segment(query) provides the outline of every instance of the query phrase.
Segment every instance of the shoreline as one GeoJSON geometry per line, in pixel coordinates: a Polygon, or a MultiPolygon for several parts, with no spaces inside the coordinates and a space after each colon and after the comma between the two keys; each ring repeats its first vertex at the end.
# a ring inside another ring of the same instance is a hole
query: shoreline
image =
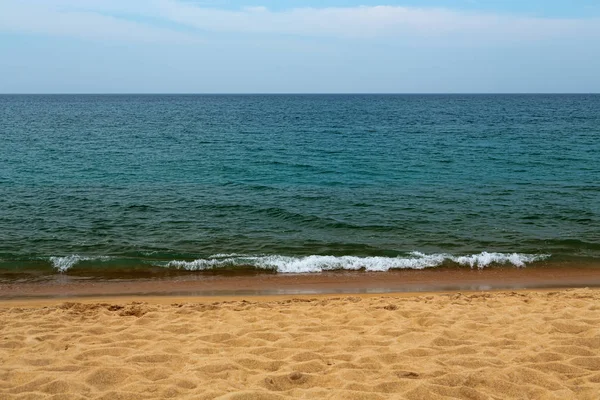
{"type": "Polygon", "coordinates": [[[579,267],[575,268],[541,267],[537,268],[513,268],[459,269],[453,268],[380,272],[331,272],[315,274],[269,274],[224,276],[220,275],[182,275],[170,278],[150,279],[97,280],[59,274],[43,282],[0,282],[0,303],[10,300],[130,297],[237,297],[284,296],[352,294],[421,293],[472,291],[550,289],[600,287],[600,268],[579,267]]]}

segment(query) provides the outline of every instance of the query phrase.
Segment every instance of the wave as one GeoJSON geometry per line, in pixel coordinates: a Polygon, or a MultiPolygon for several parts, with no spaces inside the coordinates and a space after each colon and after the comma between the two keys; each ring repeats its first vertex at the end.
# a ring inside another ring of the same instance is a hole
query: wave
{"type": "Polygon", "coordinates": [[[97,260],[102,261],[106,261],[110,260],[110,257],[104,256],[93,257],[89,257],[77,255],[68,255],[70,256],[58,257],[50,257],[49,259],[52,264],[54,268],[60,272],[65,272],[70,269],[75,265],[80,262],[85,261],[95,261],[97,260]]]}
{"type": "MultiPolygon", "coordinates": [[[[262,255],[257,256],[237,253],[215,254],[207,258],[202,258],[191,261],[180,260],[164,261],[138,260],[142,263],[172,269],[191,271],[203,271],[223,269],[234,269],[238,267],[250,267],[260,270],[267,270],[285,274],[304,273],[314,273],[339,270],[381,272],[392,270],[408,269],[419,270],[444,266],[456,265],[474,268],[483,268],[495,265],[510,265],[521,268],[531,263],[544,260],[551,256],[547,254],[535,254],[483,252],[478,254],[463,255],[459,256],[444,253],[432,254],[426,254],[419,252],[413,252],[405,256],[391,257],[375,256],[369,257],[347,256],[328,256],[318,255],[302,256],[262,255]]],[[[48,258],[54,269],[62,273],[66,272],[80,263],[96,261],[102,262],[119,260],[106,256],[84,256],[73,254],[74,255],[48,258]]]]}
{"type": "Polygon", "coordinates": [[[428,268],[433,268],[452,263],[473,268],[483,268],[494,265],[511,265],[521,268],[530,263],[547,259],[551,256],[547,254],[492,253],[484,252],[477,254],[458,256],[447,254],[426,254],[418,252],[413,252],[407,257],[367,257],[345,256],[326,256],[314,255],[302,257],[294,257],[277,255],[251,256],[228,254],[221,257],[183,261],[176,260],[161,264],[166,268],[184,269],[190,271],[199,271],[240,266],[251,266],[258,269],[273,270],[279,273],[316,273],[325,271],[346,270],[360,270],[382,272],[398,269],[409,269],[420,270],[428,268]]]}

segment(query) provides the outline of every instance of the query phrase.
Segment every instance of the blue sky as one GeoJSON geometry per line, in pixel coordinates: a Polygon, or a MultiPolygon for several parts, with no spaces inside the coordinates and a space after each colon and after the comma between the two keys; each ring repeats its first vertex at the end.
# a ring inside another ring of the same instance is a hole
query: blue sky
{"type": "Polygon", "coordinates": [[[199,4],[211,5],[229,9],[237,9],[251,5],[260,5],[275,10],[282,10],[301,7],[354,7],[364,5],[368,6],[389,5],[415,7],[442,7],[456,10],[475,11],[481,11],[523,14],[535,16],[556,17],[587,17],[591,14],[600,15],[600,3],[596,0],[574,0],[570,1],[560,0],[451,0],[390,0],[386,1],[370,0],[330,0],[314,1],[292,0],[266,0],[255,3],[249,3],[245,1],[233,0],[225,0],[221,1],[215,1],[195,2],[199,4]]]}
{"type": "Polygon", "coordinates": [[[562,1],[514,0],[390,0],[383,2],[372,0],[275,1],[195,0],[0,0],[0,93],[296,93],[389,92],[393,93],[554,92],[600,92],[600,2],[587,0],[562,1]]]}

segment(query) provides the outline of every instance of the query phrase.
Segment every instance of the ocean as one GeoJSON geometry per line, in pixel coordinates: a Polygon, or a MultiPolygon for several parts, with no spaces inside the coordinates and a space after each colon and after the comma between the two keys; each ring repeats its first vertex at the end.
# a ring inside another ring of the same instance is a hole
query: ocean
{"type": "Polygon", "coordinates": [[[387,271],[397,269],[450,268],[542,268],[548,265],[572,266],[579,265],[600,266],[600,95],[0,95],[0,279],[24,279],[56,275],[129,277],[171,274],[284,273],[314,273],[333,270],[387,271]]]}

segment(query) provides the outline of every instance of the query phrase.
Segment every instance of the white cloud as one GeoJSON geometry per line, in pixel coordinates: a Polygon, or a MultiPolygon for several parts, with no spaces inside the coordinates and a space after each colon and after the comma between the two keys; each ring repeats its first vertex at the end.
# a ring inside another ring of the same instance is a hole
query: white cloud
{"type": "Polygon", "coordinates": [[[256,8],[237,11],[222,10],[199,7],[173,0],[160,0],[156,2],[160,10],[158,14],[171,21],[204,30],[222,32],[280,34],[361,38],[384,37],[417,38],[431,38],[452,36],[476,38],[534,40],[547,38],[584,35],[600,36],[600,19],[581,20],[571,19],[549,19],[489,14],[460,12],[441,8],[418,8],[391,6],[366,6],[346,8],[300,8],[277,12],[270,11],[265,8],[256,8]]]}
{"type": "Polygon", "coordinates": [[[462,12],[441,8],[423,8],[388,6],[363,6],[359,7],[299,8],[282,11],[271,11],[264,7],[251,7],[238,10],[227,10],[207,7],[199,3],[184,2],[180,0],[5,0],[0,2],[0,30],[6,30],[47,34],[80,36],[89,38],[146,41],[151,42],[177,42],[198,40],[208,33],[230,33],[348,38],[391,38],[400,40],[436,43],[443,42],[457,45],[490,42],[527,42],[559,38],[563,39],[592,37],[600,39],[600,19],[556,19],[462,12]]]}

